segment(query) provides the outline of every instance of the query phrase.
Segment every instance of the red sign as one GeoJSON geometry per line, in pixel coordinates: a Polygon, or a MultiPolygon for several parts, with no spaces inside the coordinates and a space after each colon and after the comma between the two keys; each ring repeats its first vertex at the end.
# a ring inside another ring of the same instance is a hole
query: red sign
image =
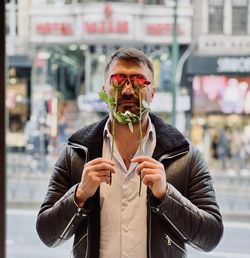
{"type": "Polygon", "coordinates": [[[118,21],[106,20],[102,20],[104,21],[94,22],[84,22],[83,27],[84,31],[85,31],[90,34],[101,33],[105,34],[108,33],[127,33],[129,32],[129,28],[128,21],[118,21]]]}
{"type": "Polygon", "coordinates": [[[54,35],[72,35],[73,33],[72,26],[70,23],[58,22],[51,22],[53,23],[46,22],[44,23],[40,22],[42,23],[37,23],[35,26],[36,31],[38,34],[47,35],[51,34],[54,35]]]}
{"type": "Polygon", "coordinates": [[[113,13],[112,7],[109,3],[105,3],[104,6],[104,14],[106,18],[107,19],[111,17],[113,13]]]}
{"type": "MultiPolygon", "coordinates": [[[[146,26],[146,30],[147,34],[156,35],[170,35],[172,33],[172,29],[173,25],[168,23],[159,23],[157,24],[147,24],[146,26]]],[[[184,32],[180,25],[179,24],[177,29],[178,35],[184,35],[184,32]]]]}
{"type": "Polygon", "coordinates": [[[83,24],[83,28],[86,33],[93,34],[100,34],[119,33],[128,33],[129,31],[128,21],[118,21],[112,20],[112,18],[113,12],[112,7],[109,3],[105,3],[103,9],[104,16],[104,20],[98,21],[84,22],[83,24]]]}

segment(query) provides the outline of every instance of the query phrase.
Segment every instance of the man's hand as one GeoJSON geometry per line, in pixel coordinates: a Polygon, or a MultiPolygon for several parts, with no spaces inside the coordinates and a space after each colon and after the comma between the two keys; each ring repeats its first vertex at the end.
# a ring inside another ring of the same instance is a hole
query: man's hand
{"type": "Polygon", "coordinates": [[[75,199],[76,202],[79,207],[83,207],[83,206],[87,199],[93,196],[100,184],[104,182],[109,183],[110,179],[110,172],[115,174],[115,170],[114,167],[115,163],[111,160],[102,158],[97,158],[85,164],[82,175],[81,180],[79,184],[76,192],[75,199]]]}
{"type": "Polygon", "coordinates": [[[165,171],[163,164],[148,156],[139,156],[134,158],[131,161],[139,164],[136,169],[138,174],[141,175],[142,182],[148,187],[150,188],[154,196],[163,201],[166,195],[166,187],[167,187],[165,171]]]}

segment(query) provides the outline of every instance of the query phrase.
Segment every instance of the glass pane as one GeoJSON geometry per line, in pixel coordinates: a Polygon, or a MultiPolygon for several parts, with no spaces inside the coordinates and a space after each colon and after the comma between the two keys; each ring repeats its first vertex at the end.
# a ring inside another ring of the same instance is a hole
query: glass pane
{"type": "MultiPolygon", "coordinates": [[[[172,79],[171,43],[167,43],[165,32],[171,35],[172,19],[161,20],[158,14],[162,11],[153,5],[173,2],[157,0],[140,1],[126,0],[124,4],[114,0],[112,6],[106,5],[105,13],[95,13],[95,0],[19,0],[6,2],[6,33],[7,63],[6,94],[7,123],[6,130],[7,156],[7,232],[6,236],[7,258],[61,258],[72,257],[73,238],[57,248],[47,248],[39,238],[36,229],[36,217],[47,190],[55,163],[68,137],[77,130],[104,117],[107,113],[107,108],[97,95],[103,85],[103,73],[106,57],[112,52],[120,47],[132,46],[143,50],[152,60],[154,71],[154,81],[156,86],[155,101],[152,111],[169,123],[171,119],[173,83],[172,79]],[[134,35],[120,44],[121,38],[116,33],[112,22],[121,18],[126,21],[127,16],[132,24],[133,34],[136,34],[134,23],[143,25],[137,35],[143,35],[143,30],[147,21],[157,26],[150,37],[150,43],[145,43],[143,38],[136,42],[132,39],[134,35]],[[96,36],[94,27],[91,40],[87,42],[81,36],[83,23],[81,9],[73,8],[70,4],[89,3],[91,12],[87,14],[96,26],[102,25],[103,18],[107,19],[111,33],[107,36],[103,32],[96,36]],[[129,10],[130,4],[134,9],[134,2],[142,3],[137,8],[146,3],[147,15],[141,14],[134,20],[137,10],[129,10]],[[37,30],[41,23],[40,34],[34,41],[30,34],[37,30]],[[120,4],[123,8],[121,17],[116,13],[120,4]],[[43,17],[40,12],[44,7],[46,11],[43,17]],[[55,15],[51,14],[55,7],[55,15]],[[100,15],[101,21],[96,22],[100,15]],[[152,13],[147,12],[152,7],[152,13]],[[80,26],[75,26],[81,20],[80,26]]],[[[219,246],[210,253],[203,253],[187,246],[188,257],[197,258],[229,257],[233,258],[249,256],[250,251],[249,247],[250,231],[249,219],[250,203],[249,199],[250,169],[250,76],[210,76],[199,75],[191,79],[184,65],[178,101],[181,108],[189,105],[191,99],[194,109],[177,113],[177,123],[179,128],[201,151],[210,167],[222,213],[225,218],[225,234],[219,246]],[[226,146],[226,153],[219,146],[219,138],[226,146]]],[[[224,0],[214,0],[209,2],[209,33],[223,34],[223,26],[224,0]]],[[[244,33],[248,19],[244,1],[234,1],[233,24],[235,33],[244,33]]],[[[184,0],[185,5],[180,14],[180,24],[178,30],[180,34],[185,33],[185,26],[189,27],[190,23],[185,24],[187,17],[186,8],[195,1],[184,0]]],[[[239,60],[240,67],[236,67],[235,62],[224,64],[226,68],[232,66],[236,69],[249,68],[249,60],[239,60]]],[[[188,43],[179,46],[181,55],[189,47],[188,43]]],[[[171,243],[174,249],[176,244],[164,241],[167,249],[171,243]]]]}
{"type": "MultiPolygon", "coordinates": [[[[28,45],[30,4],[46,4],[46,1],[8,1],[5,8],[6,24],[6,92],[6,105],[7,115],[6,119],[7,171],[7,195],[6,257],[11,258],[19,257],[28,258],[38,257],[42,258],[49,257],[70,257],[72,242],[70,241],[60,249],[49,249],[41,242],[36,232],[36,217],[47,188],[51,167],[54,162],[53,154],[57,155],[66,138],[67,133],[63,119],[58,119],[63,109],[64,101],[57,90],[58,84],[66,88],[69,98],[73,95],[72,84],[76,82],[74,74],[63,60],[64,68],[67,72],[67,79],[60,77],[61,72],[56,79],[56,64],[57,60],[52,52],[41,50],[37,51],[28,45]],[[52,56],[50,64],[48,61],[48,53],[52,56]]],[[[67,62],[72,61],[69,54],[67,62]]]]}
{"type": "Polygon", "coordinates": [[[223,33],[223,5],[222,1],[210,1],[209,4],[209,33],[212,34],[219,34],[223,33]]]}
{"type": "Polygon", "coordinates": [[[245,34],[247,33],[247,29],[248,17],[247,15],[248,11],[247,6],[243,7],[234,6],[233,8],[232,21],[233,24],[232,25],[233,34],[245,34]]]}
{"type": "Polygon", "coordinates": [[[233,0],[232,3],[233,6],[242,6],[247,7],[247,5],[248,1],[246,0],[233,0]]]}

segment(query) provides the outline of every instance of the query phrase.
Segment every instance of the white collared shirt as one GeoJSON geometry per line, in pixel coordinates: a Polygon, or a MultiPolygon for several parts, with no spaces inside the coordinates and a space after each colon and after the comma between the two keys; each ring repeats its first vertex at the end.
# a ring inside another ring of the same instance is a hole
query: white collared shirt
{"type": "MultiPolygon", "coordinates": [[[[101,219],[100,242],[100,258],[133,258],[138,257],[143,258],[147,258],[147,196],[146,187],[143,183],[140,197],[139,194],[139,178],[135,169],[138,163],[131,163],[128,170],[116,146],[114,148],[114,160],[116,169],[116,173],[112,175],[112,185],[102,183],[100,187],[100,201],[101,219]]],[[[142,145],[143,155],[152,156],[156,143],[156,138],[155,129],[149,117],[149,125],[145,136],[142,141],[142,145]]],[[[111,152],[112,136],[108,129],[108,124],[110,120],[108,120],[104,130],[103,152],[102,155],[106,158],[111,158],[111,152]]],[[[135,156],[139,156],[139,147],[135,155],[135,156]]]]}

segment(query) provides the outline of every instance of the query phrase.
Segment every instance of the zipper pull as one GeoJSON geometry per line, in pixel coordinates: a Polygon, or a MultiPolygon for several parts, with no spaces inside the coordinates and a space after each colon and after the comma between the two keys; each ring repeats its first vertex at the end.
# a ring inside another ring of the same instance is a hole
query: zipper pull
{"type": "Polygon", "coordinates": [[[171,243],[171,238],[166,234],[165,233],[165,238],[167,242],[167,246],[168,244],[170,247],[171,243]]]}
{"type": "Polygon", "coordinates": [[[82,208],[78,207],[77,209],[76,216],[80,216],[80,214],[82,210],[82,208]]]}

